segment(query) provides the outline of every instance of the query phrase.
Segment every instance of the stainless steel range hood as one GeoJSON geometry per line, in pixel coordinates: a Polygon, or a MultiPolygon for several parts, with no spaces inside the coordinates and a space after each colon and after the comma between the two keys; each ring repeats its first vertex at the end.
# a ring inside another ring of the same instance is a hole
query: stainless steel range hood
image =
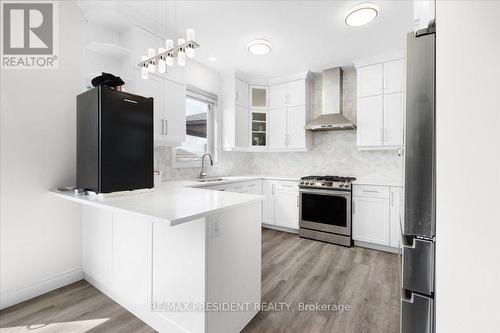
{"type": "Polygon", "coordinates": [[[310,122],[305,127],[306,130],[317,131],[344,130],[352,130],[357,127],[352,122],[342,115],[343,104],[342,101],[343,90],[342,81],[343,72],[340,66],[322,71],[322,115],[310,122]]]}

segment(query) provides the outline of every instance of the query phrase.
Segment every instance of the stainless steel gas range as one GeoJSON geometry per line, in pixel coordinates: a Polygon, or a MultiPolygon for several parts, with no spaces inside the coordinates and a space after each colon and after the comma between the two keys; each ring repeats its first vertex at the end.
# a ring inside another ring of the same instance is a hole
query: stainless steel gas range
{"type": "Polygon", "coordinates": [[[348,246],[352,246],[352,237],[351,206],[352,202],[351,183],[357,178],[351,177],[325,176],[308,176],[301,178],[299,184],[300,192],[299,205],[300,209],[299,216],[299,233],[300,237],[308,238],[341,245],[348,246]]]}

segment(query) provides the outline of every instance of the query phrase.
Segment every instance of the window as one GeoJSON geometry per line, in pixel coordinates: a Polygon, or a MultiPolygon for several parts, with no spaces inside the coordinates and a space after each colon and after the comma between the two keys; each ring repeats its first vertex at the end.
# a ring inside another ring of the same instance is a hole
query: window
{"type": "Polygon", "coordinates": [[[171,150],[173,154],[172,159],[173,167],[199,167],[201,162],[200,158],[205,153],[210,153],[214,156],[215,148],[215,140],[216,120],[215,111],[217,103],[217,99],[215,95],[201,91],[192,87],[188,87],[186,95],[186,138],[182,145],[171,150]]]}

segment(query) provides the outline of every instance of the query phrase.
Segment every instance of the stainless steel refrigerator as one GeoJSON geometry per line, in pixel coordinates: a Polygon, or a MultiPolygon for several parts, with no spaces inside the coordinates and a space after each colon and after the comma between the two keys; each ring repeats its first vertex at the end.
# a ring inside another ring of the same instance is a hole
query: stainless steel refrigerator
{"type": "Polygon", "coordinates": [[[435,51],[435,30],[427,30],[422,32],[412,32],[407,35],[407,86],[405,128],[404,168],[405,172],[404,219],[402,225],[402,284],[401,313],[401,333],[423,333],[434,332],[435,328],[434,322],[435,242],[435,227],[436,223],[435,208],[435,51]]]}

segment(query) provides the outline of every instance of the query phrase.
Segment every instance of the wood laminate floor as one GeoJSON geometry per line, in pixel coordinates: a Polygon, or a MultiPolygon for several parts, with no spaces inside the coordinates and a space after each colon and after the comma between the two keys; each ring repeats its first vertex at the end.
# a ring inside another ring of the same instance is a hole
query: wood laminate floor
{"type": "MultiPolygon", "coordinates": [[[[242,332],[272,332],[309,333],[324,332],[347,333],[389,333],[398,331],[399,305],[397,255],[360,248],[348,248],[300,238],[293,234],[263,228],[262,239],[262,301],[270,307],[285,303],[281,311],[260,311],[242,332]],[[330,310],[324,311],[299,309],[301,303],[309,305],[330,305],[330,310]],[[338,306],[350,307],[349,311],[339,311],[338,306]]],[[[83,280],[0,311],[0,333],[28,332],[47,333],[70,332],[74,333],[121,332],[155,332],[151,328],[88,283],[83,280]]]]}

